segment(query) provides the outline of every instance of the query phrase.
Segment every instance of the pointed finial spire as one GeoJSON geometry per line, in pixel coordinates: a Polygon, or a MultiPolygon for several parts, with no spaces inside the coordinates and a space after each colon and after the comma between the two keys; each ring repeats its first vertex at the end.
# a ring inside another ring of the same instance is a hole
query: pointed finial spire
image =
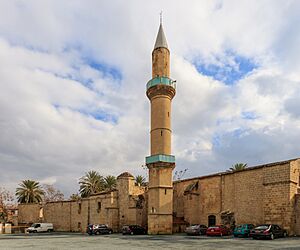
{"type": "Polygon", "coordinates": [[[163,30],[162,23],[162,10],[160,13],[160,24],[159,29],[156,40],[155,44],[154,49],[161,47],[168,48],[168,47],[165,35],[163,30]]]}

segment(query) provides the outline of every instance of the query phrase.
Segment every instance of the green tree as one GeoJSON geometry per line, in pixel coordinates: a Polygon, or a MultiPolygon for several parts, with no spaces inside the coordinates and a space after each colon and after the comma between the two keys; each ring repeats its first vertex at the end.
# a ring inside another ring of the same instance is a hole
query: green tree
{"type": "Polygon", "coordinates": [[[100,192],[104,190],[104,184],[105,184],[103,176],[102,176],[96,171],[92,170],[85,173],[85,175],[81,177],[79,181],[80,187],[79,192],[82,198],[87,197],[88,197],[92,194],[94,194],[100,192]]]}
{"type": "Polygon", "coordinates": [[[105,177],[104,180],[105,183],[104,184],[105,189],[107,190],[111,190],[115,188],[116,188],[117,180],[116,182],[116,177],[111,175],[109,175],[105,177]]]}
{"type": "Polygon", "coordinates": [[[42,201],[43,199],[44,192],[39,183],[39,182],[32,180],[23,180],[19,185],[19,186],[16,190],[16,194],[18,202],[21,203],[37,203],[42,201]]]}
{"type": "Polygon", "coordinates": [[[232,166],[229,170],[230,171],[236,171],[245,170],[243,169],[247,168],[247,164],[243,163],[237,163],[233,165],[232,166]]]}
{"type": "Polygon", "coordinates": [[[146,180],[145,177],[144,177],[141,175],[137,175],[135,178],[135,184],[138,186],[145,186],[146,185],[146,181],[145,183],[146,180]]]}

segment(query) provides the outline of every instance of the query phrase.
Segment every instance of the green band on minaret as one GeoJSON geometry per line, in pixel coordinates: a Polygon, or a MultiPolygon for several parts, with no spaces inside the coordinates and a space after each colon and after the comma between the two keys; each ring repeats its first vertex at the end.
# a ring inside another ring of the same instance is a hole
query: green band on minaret
{"type": "Polygon", "coordinates": [[[173,155],[168,155],[160,154],[158,155],[154,155],[146,157],[146,164],[157,163],[155,162],[160,162],[175,163],[175,156],[173,155]]]}
{"type": "Polygon", "coordinates": [[[175,89],[176,89],[176,85],[174,81],[168,77],[156,77],[148,81],[147,86],[147,90],[152,87],[158,85],[167,85],[173,87],[175,89]]]}

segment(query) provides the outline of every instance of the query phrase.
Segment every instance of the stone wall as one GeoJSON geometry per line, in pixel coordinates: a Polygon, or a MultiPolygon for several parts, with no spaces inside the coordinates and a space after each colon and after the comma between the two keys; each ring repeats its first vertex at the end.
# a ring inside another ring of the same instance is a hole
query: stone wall
{"type": "Polygon", "coordinates": [[[23,224],[30,224],[41,221],[42,219],[42,205],[38,204],[19,204],[18,207],[18,224],[22,225],[23,224]]]}
{"type": "Polygon", "coordinates": [[[296,213],[298,214],[299,209],[296,204],[296,198],[299,188],[300,159],[275,163],[249,168],[243,171],[227,172],[209,176],[190,179],[174,182],[174,198],[173,202],[174,216],[181,217],[190,224],[194,224],[198,223],[208,225],[208,216],[212,215],[216,216],[216,224],[225,223],[224,216],[230,214],[235,224],[254,223],[252,224],[272,223],[277,224],[288,230],[289,234],[296,234],[298,226],[295,222],[296,213]]]}
{"type": "Polygon", "coordinates": [[[300,194],[297,194],[295,197],[295,212],[294,229],[294,234],[300,236],[300,194]]]}
{"type": "Polygon", "coordinates": [[[119,224],[119,231],[124,225],[133,224],[137,224],[145,226],[147,218],[147,204],[146,202],[147,198],[145,194],[145,187],[137,186],[136,187],[134,178],[131,174],[127,173],[122,173],[124,174],[119,175],[117,180],[118,200],[118,206],[119,218],[118,216],[119,224]]]}
{"type": "Polygon", "coordinates": [[[98,195],[94,195],[89,198],[82,199],[77,201],[49,202],[44,205],[44,221],[47,222],[53,223],[55,231],[78,231],[85,232],[88,224],[106,224],[110,227],[115,231],[119,231],[118,191],[113,191],[111,192],[105,192],[98,195]]]}
{"type": "Polygon", "coordinates": [[[290,164],[288,163],[283,165],[274,166],[270,168],[265,168],[264,171],[263,185],[264,185],[263,207],[264,221],[266,223],[273,223],[278,224],[282,226],[287,229],[290,229],[290,222],[292,214],[292,209],[289,198],[290,196],[290,164]]]}
{"type": "Polygon", "coordinates": [[[222,198],[221,211],[228,211],[233,212],[236,224],[252,223],[253,224],[260,224],[264,222],[263,207],[263,196],[264,192],[263,179],[263,168],[258,168],[250,170],[241,171],[224,175],[221,177],[222,187],[221,191],[222,193],[222,198]]]}
{"type": "Polygon", "coordinates": [[[196,224],[198,223],[208,225],[208,215],[216,215],[216,224],[220,223],[221,201],[221,187],[220,176],[212,176],[207,178],[195,178],[184,181],[174,182],[174,191],[173,208],[173,212],[176,217],[184,217],[184,220],[191,224],[196,224]],[[194,184],[198,187],[188,191],[189,187],[194,184]]]}
{"type": "Polygon", "coordinates": [[[85,232],[88,224],[106,224],[116,232],[120,231],[123,225],[128,224],[138,224],[143,226],[147,226],[147,197],[145,187],[136,186],[133,176],[128,173],[117,179],[117,186],[120,191],[114,190],[93,195],[88,198],[81,199],[77,201],[69,201],[49,202],[45,204],[19,204],[19,223],[47,222],[52,223],[55,231],[64,231],[85,232]]]}
{"type": "Polygon", "coordinates": [[[293,210],[292,217],[290,222],[293,226],[293,230],[294,234],[300,236],[300,161],[298,160],[299,161],[295,161],[291,162],[290,175],[291,175],[290,184],[290,196],[289,198],[290,202],[290,206],[291,206],[293,210]]]}
{"type": "MultiPolygon", "coordinates": [[[[242,171],[221,173],[213,175],[178,181],[174,182],[173,201],[173,215],[180,226],[176,227],[182,230],[184,225],[198,223],[208,225],[208,216],[215,216],[216,224],[227,223],[243,224],[248,223],[258,224],[267,223],[275,223],[287,229],[290,235],[300,235],[300,187],[299,183],[300,175],[300,160],[292,160],[283,162],[275,163],[249,168],[242,171]]],[[[82,199],[78,201],[51,202],[43,205],[37,204],[19,204],[18,224],[32,223],[40,221],[53,223],[55,231],[84,231],[89,223],[99,223],[108,224],[115,231],[119,231],[124,224],[138,224],[147,227],[147,213],[148,193],[145,187],[136,186],[133,177],[127,173],[118,177],[117,190],[94,195],[87,199],[82,199]]],[[[173,218],[161,218],[167,222],[173,218]]]]}
{"type": "Polygon", "coordinates": [[[90,216],[89,221],[89,223],[94,224],[106,224],[110,226],[114,231],[118,231],[119,224],[118,223],[119,218],[118,217],[118,193],[119,192],[116,191],[112,192],[107,192],[107,193],[100,196],[93,196],[88,200],[84,202],[89,202],[90,211],[89,212],[90,216]]]}

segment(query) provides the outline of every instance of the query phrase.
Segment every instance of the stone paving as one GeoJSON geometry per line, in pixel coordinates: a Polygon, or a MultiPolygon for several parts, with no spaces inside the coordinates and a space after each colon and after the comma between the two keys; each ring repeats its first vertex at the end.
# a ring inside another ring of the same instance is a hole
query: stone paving
{"type": "Polygon", "coordinates": [[[124,236],[119,234],[96,236],[91,236],[73,233],[46,233],[44,234],[18,235],[0,235],[0,249],[91,249],[112,250],[116,249],[129,250],[133,250],[140,249],[144,250],[149,249],[183,249],[187,250],[194,249],[262,249],[294,249],[292,250],[300,249],[300,237],[295,237],[282,239],[268,240],[256,240],[240,238],[226,237],[187,236],[185,235],[151,236],[146,235],[144,236],[130,236],[124,236]]]}

